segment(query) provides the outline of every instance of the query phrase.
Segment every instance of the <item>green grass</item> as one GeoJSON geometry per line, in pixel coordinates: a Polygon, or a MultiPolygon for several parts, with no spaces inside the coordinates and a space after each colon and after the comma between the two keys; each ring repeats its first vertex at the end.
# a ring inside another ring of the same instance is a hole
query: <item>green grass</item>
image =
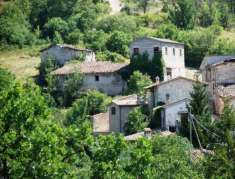
{"type": "Polygon", "coordinates": [[[0,51],[0,68],[8,69],[11,72],[16,75],[16,78],[25,80],[25,79],[33,77],[39,74],[38,73],[37,67],[39,66],[40,62],[40,57],[39,50],[43,47],[30,47],[32,48],[18,49],[12,49],[8,50],[0,51]]]}

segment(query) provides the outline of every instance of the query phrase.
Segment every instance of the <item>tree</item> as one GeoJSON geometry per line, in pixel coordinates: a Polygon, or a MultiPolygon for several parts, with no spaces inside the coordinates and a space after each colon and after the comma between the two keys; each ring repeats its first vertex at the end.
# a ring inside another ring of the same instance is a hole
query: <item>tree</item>
{"type": "Polygon", "coordinates": [[[196,12],[196,8],[195,1],[193,0],[178,0],[170,2],[170,6],[169,4],[167,11],[168,9],[169,17],[170,21],[178,27],[184,29],[189,29],[194,27],[194,24],[196,12]]]}
{"type": "Polygon", "coordinates": [[[203,174],[201,174],[202,172],[197,168],[198,164],[197,161],[193,160],[191,154],[193,147],[189,141],[185,138],[183,138],[179,136],[171,136],[165,137],[156,135],[152,140],[152,144],[153,154],[154,160],[152,166],[151,166],[153,170],[153,175],[157,178],[204,178],[203,174]]]}
{"type": "Polygon", "coordinates": [[[106,48],[111,51],[114,52],[116,52],[122,54],[124,56],[128,56],[129,51],[129,47],[128,46],[132,40],[131,34],[130,36],[129,34],[119,31],[114,31],[109,38],[106,43],[106,48]]]}
{"type": "Polygon", "coordinates": [[[126,152],[128,145],[124,139],[124,137],[120,135],[116,135],[116,136],[112,135],[104,136],[100,135],[96,140],[96,142],[93,148],[93,157],[94,155],[92,169],[93,167],[93,178],[99,178],[97,179],[108,178],[124,178],[128,175],[124,170],[124,163],[121,159],[123,154],[126,152]]]}
{"type": "Polygon", "coordinates": [[[45,60],[40,63],[39,69],[38,84],[42,86],[48,86],[49,84],[49,78],[48,80],[50,73],[51,72],[57,68],[58,66],[58,65],[55,60],[51,59],[53,58],[49,58],[45,60]]]}
{"type": "Polygon", "coordinates": [[[126,123],[124,125],[124,130],[126,135],[132,134],[138,132],[143,131],[144,128],[148,126],[148,116],[144,113],[143,108],[139,107],[135,108],[128,114],[128,119],[126,123]]]}
{"type": "Polygon", "coordinates": [[[152,85],[152,82],[149,76],[138,71],[134,71],[132,75],[131,75],[129,80],[128,81],[128,88],[127,92],[130,94],[137,93],[135,94],[142,95],[143,97],[144,93],[144,88],[150,85],[151,83],[152,85]]]}
{"type": "MultiPolygon", "coordinates": [[[[191,114],[193,114],[197,121],[199,121],[201,125],[205,126],[208,130],[211,126],[212,120],[211,108],[210,110],[209,103],[209,99],[207,90],[204,84],[197,82],[193,87],[193,92],[189,95],[191,96],[191,100],[189,104],[188,109],[191,114]]],[[[196,121],[194,121],[199,137],[203,146],[206,146],[208,143],[210,138],[209,134],[196,123],[196,121]]],[[[196,139],[194,140],[194,144],[197,144],[196,139]]]]}
{"type": "Polygon", "coordinates": [[[206,173],[206,177],[209,178],[231,178],[231,179],[235,177],[235,143],[234,139],[235,119],[235,112],[232,106],[226,105],[222,114],[219,120],[215,122],[215,128],[216,134],[219,136],[216,136],[216,144],[214,144],[214,154],[207,157],[205,162],[204,165],[206,173]]]}
{"type": "Polygon", "coordinates": [[[68,25],[66,21],[65,21],[61,18],[55,17],[57,18],[52,18],[45,24],[44,29],[44,34],[45,36],[50,38],[51,39],[55,38],[55,37],[60,35],[61,37],[65,37],[65,35],[67,35],[69,28],[68,30],[68,25]]]}
{"type": "Polygon", "coordinates": [[[72,172],[70,165],[63,160],[66,153],[65,140],[63,130],[57,121],[53,119],[50,111],[47,106],[45,101],[42,96],[39,88],[31,83],[27,83],[23,85],[15,80],[12,80],[12,76],[10,75],[6,78],[6,72],[0,70],[0,83],[4,82],[5,86],[0,92],[0,171],[0,175],[6,178],[45,178],[59,178],[68,177],[67,173],[72,172]]]}
{"type": "Polygon", "coordinates": [[[154,54],[153,58],[148,67],[149,67],[149,72],[152,78],[153,79],[154,79],[158,76],[161,81],[165,80],[164,79],[164,64],[162,58],[162,53],[161,51],[156,54],[154,54]]]}
{"type": "Polygon", "coordinates": [[[142,12],[145,13],[147,12],[147,7],[148,9],[149,4],[153,2],[152,0],[137,0],[138,6],[140,8],[144,11],[142,12]]]}
{"type": "Polygon", "coordinates": [[[67,115],[67,123],[72,123],[77,120],[84,119],[88,119],[85,117],[93,115],[103,112],[105,112],[107,109],[107,105],[111,102],[111,98],[104,94],[100,92],[93,90],[89,90],[78,99],[73,103],[72,107],[69,111],[67,115]]]}
{"type": "Polygon", "coordinates": [[[35,40],[35,36],[31,33],[29,29],[29,25],[24,15],[18,7],[12,2],[11,2],[5,6],[4,7],[1,13],[0,20],[0,40],[11,45],[15,45],[21,47],[21,48],[25,45],[30,45],[34,43],[36,39],[35,40]]]}

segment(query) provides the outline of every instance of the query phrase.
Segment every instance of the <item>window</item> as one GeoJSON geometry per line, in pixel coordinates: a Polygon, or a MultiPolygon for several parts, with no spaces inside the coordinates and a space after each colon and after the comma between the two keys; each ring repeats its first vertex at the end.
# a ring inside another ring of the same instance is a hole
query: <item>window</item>
{"type": "Polygon", "coordinates": [[[173,54],[175,57],[175,48],[173,48],[173,54]]]}
{"type": "Polygon", "coordinates": [[[169,126],[169,131],[172,132],[176,132],[176,127],[174,126],[169,126]]]}
{"type": "Polygon", "coordinates": [[[180,49],[180,56],[182,56],[182,49],[180,49]]]}
{"type": "Polygon", "coordinates": [[[172,69],[170,68],[168,68],[166,69],[167,73],[167,78],[171,79],[172,77],[172,69]]]}
{"type": "Polygon", "coordinates": [[[134,48],[133,51],[134,55],[138,55],[139,53],[139,48],[134,48]]]}
{"type": "Polygon", "coordinates": [[[166,101],[169,101],[170,99],[170,94],[166,94],[166,101]]]}
{"type": "Polygon", "coordinates": [[[153,51],[154,49],[154,54],[158,54],[159,52],[159,47],[154,47],[153,51]]]}
{"type": "Polygon", "coordinates": [[[95,77],[95,81],[99,81],[99,76],[97,74],[95,77]]]}
{"type": "Polygon", "coordinates": [[[116,114],[116,108],[115,107],[111,107],[111,114],[114,115],[116,114]]]}
{"type": "Polygon", "coordinates": [[[168,53],[168,49],[169,48],[165,47],[165,55],[169,54],[168,53]]]}

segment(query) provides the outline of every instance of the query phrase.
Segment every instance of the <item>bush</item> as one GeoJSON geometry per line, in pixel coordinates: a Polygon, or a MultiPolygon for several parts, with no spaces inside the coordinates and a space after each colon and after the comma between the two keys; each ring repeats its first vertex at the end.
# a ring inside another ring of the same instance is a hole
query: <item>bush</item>
{"type": "Polygon", "coordinates": [[[92,90],[88,90],[87,92],[82,95],[81,96],[81,97],[74,102],[71,109],[69,111],[67,115],[67,123],[70,124],[77,122],[75,121],[78,120],[82,120],[87,119],[87,116],[89,116],[103,112],[106,112],[108,104],[112,103],[111,102],[111,98],[104,94],[98,91],[92,90]]]}
{"type": "Polygon", "coordinates": [[[106,48],[111,51],[114,52],[122,54],[122,55],[127,57],[129,53],[129,48],[128,46],[132,40],[132,39],[131,35],[120,31],[114,31],[109,38],[106,44],[106,48]]]}
{"type": "Polygon", "coordinates": [[[143,129],[148,126],[148,117],[147,115],[143,113],[143,108],[139,107],[138,107],[134,109],[128,114],[128,119],[127,121],[124,125],[124,130],[126,135],[128,135],[138,132],[145,130],[143,129]]]}
{"type": "Polygon", "coordinates": [[[127,89],[128,94],[132,94],[135,93],[139,95],[144,95],[145,89],[144,91],[144,87],[148,86],[148,85],[152,84],[152,82],[149,76],[145,74],[145,75],[138,71],[134,71],[132,75],[131,75],[129,80],[128,81],[128,91],[127,89]]]}

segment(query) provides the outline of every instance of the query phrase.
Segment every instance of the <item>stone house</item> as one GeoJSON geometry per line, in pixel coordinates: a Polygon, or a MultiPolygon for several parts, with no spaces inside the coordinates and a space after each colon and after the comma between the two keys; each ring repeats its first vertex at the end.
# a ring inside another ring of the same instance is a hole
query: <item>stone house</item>
{"type": "Polygon", "coordinates": [[[178,125],[176,124],[180,123],[180,120],[185,120],[185,116],[187,116],[187,107],[186,109],[187,104],[191,97],[190,94],[193,90],[193,85],[198,81],[183,77],[180,76],[173,79],[166,81],[161,82],[157,82],[145,88],[148,90],[148,100],[149,108],[153,110],[153,111],[160,110],[160,116],[159,116],[161,119],[160,123],[161,129],[165,130],[169,130],[173,132],[178,129],[178,125]]]}
{"type": "Polygon", "coordinates": [[[166,130],[170,130],[168,131],[174,132],[180,127],[180,123],[185,121],[182,120],[188,120],[188,113],[187,106],[190,101],[190,100],[186,98],[175,102],[171,103],[161,106],[161,129],[166,130]]]}
{"type": "Polygon", "coordinates": [[[44,61],[50,58],[57,61],[58,64],[63,65],[67,62],[71,60],[78,59],[90,62],[96,61],[95,54],[92,50],[84,49],[80,49],[70,45],[60,44],[54,44],[56,45],[51,45],[48,47],[41,50],[41,60],[44,61]]]}
{"type": "Polygon", "coordinates": [[[130,48],[130,55],[132,56],[136,54],[142,54],[147,51],[150,60],[152,59],[155,53],[159,53],[160,52],[162,53],[162,57],[164,64],[165,67],[164,72],[164,80],[170,79],[179,76],[185,76],[185,61],[184,48],[184,44],[179,42],[173,41],[168,39],[164,39],[149,37],[143,37],[145,38],[141,38],[137,39],[131,43],[130,48]]]}
{"type": "Polygon", "coordinates": [[[139,99],[137,95],[136,94],[132,94],[134,95],[124,96],[120,97],[113,100],[111,105],[109,107],[109,111],[108,109],[109,115],[109,126],[110,132],[120,133],[124,133],[124,126],[128,119],[128,115],[130,111],[131,111],[136,107],[143,105],[146,105],[146,103],[139,99]]]}
{"type": "Polygon", "coordinates": [[[57,69],[50,74],[55,75],[62,77],[61,78],[66,75],[70,75],[74,73],[79,72],[83,73],[84,75],[83,86],[82,84],[81,90],[83,90],[94,89],[102,92],[112,96],[122,94],[126,88],[126,82],[119,73],[121,69],[122,69],[128,65],[127,63],[112,63],[108,61],[97,61],[93,62],[89,62],[73,63],[69,63],[58,69],[57,69]]]}
{"type": "Polygon", "coordinates": [[[178,76],[176,78],[161,82],[157,82],[145,88],[146,89],[148,90],[148,94],[149,98],[148,97],[149,103],[148,101],[150,108],[153,108],[159,105],[160,104],[170,104],[181,100],[186,98],[190,99],[190,94],[193,90],[193,86],[196,81],[185,77],[178,76]]]}
{"type": "Polygon", "coordinates": [[[224,104],[223,103],[223,99],[228,98],[235,96],[235,56],[208,56],[210,57],[205,57],[201,64],[200,68],[202,75],[203,82],[204,81],[208,83],[208,89],[210,98],[213,104],[215,114],[220,114],[222,110],[224,104]]]}

